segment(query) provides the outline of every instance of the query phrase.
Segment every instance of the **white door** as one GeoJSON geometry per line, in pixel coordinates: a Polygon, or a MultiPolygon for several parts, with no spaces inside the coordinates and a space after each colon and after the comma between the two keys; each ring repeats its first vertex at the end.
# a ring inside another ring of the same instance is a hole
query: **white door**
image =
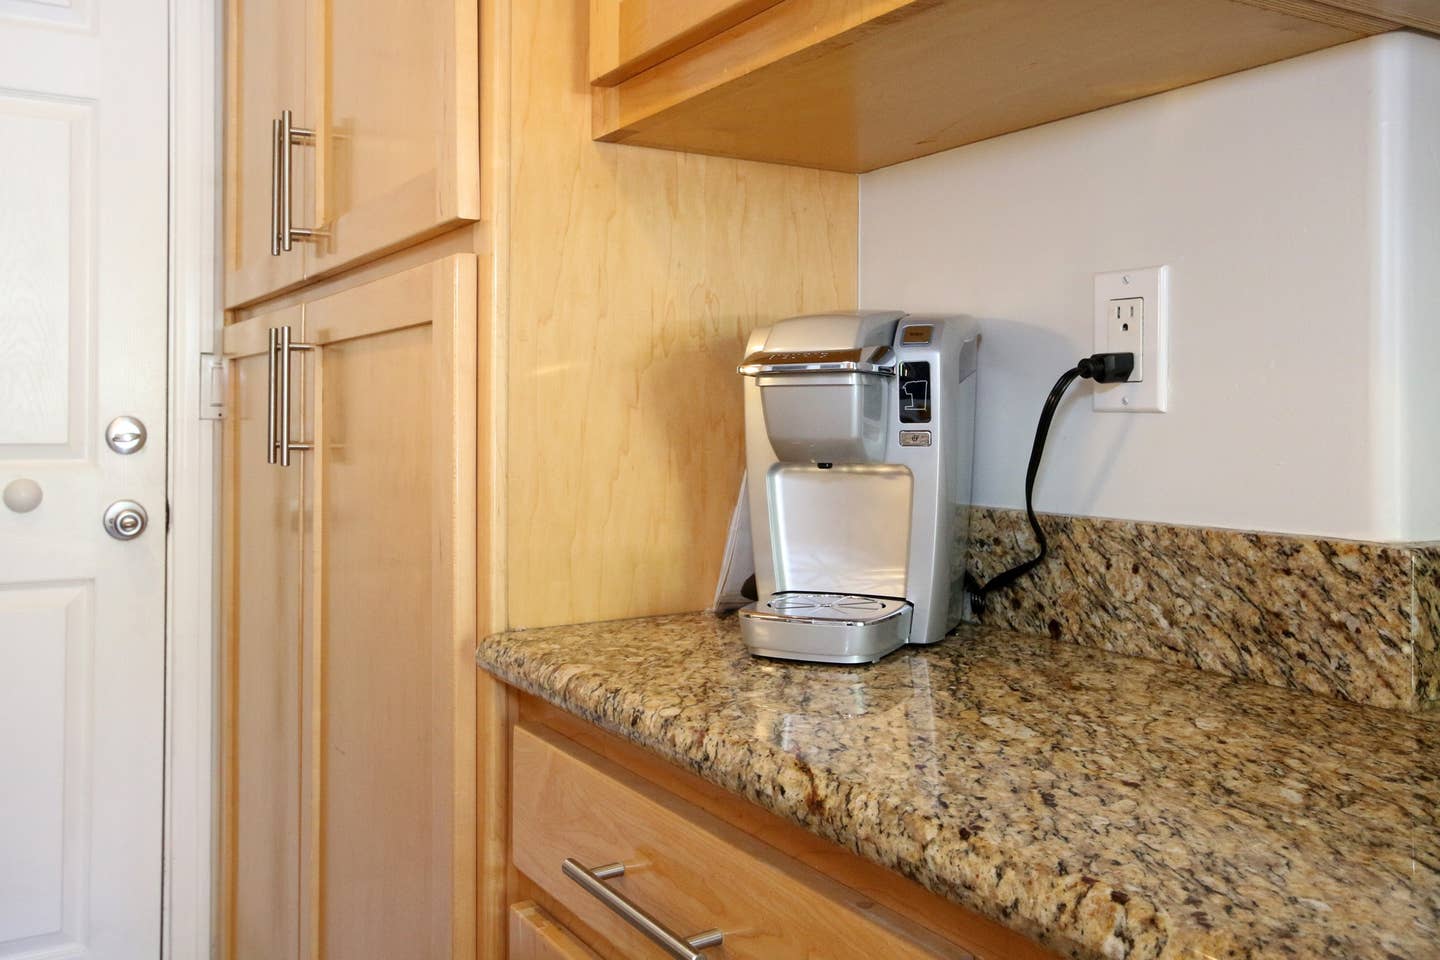
{"type": "Polygon", "coordinates": [[[111,960],[158,959],[161,924],[167,297],[167,0],[0,0],[0,493],[0,670],[0,960],[83,957],[111,960]],[[137,501],[149,512],[149,529],[126,543],[101,529],[106,506],[123,498],[137,501]],[[104,427],[117,415],[136,416],[149,430],[144,448],[125,457],[107,448],[104,427]]]}

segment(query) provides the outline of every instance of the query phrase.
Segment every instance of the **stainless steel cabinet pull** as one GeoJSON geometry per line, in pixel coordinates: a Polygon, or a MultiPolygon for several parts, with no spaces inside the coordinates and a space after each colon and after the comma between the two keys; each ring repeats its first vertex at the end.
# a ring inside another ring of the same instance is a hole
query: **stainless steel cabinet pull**
{"type": "Polygon", "coordinates": [[[570,857],[562,863],[562,872],[587,892],[678,960],[706,960],[698,951],[722,944],[723,934],[718,930],[708,930],[688,938],[676,934],[619,892],[610,887],[605,881],[625,874],[624,864],[616,863],[590,869],[583,866],[570,857]]]}
{"type": "Polygon", "coordinates": [[[272,151],[270,200],[271,206],[270,236],[271,242],[271,256],[277,256],[281,253],[280,220],[281,123],[279,118],[272,120],[272,151]]]}
{"type": "Polygon", "coordinates": [[[269,331],[267,389],[267,464],[277,463],[277,419],[278,407],[276,395],[277,381],[277,355],[279,340],[279,330],[273,326],[269,331]]]}
{"type": "Polygon", "coordinates": [[[320,229],[293,227],[292,199],[293,180],[292,145],[314,145],[316,138],[314,130],[294,126],[291,110],[283,110],[279,122],[279,211],[280,227],[278,232],[280,250],[291,251],[293,239],[312,240],[325,236],[324,232],[320,229]]]}
{"type": "Polygon", "coordinates": [[[297,450],[311,450],[314,444],[308,442],[292,442],[290,419],[291,369],[290,354],[294,351],[307,351],[315,348],[312,344],[291,341],[291,327],[287,325],[278,328],[278,344],[279,388],[277,401],[278,407],[278,433],[277,442],[280,467],[290,466],[290,452],[297,450]]]}

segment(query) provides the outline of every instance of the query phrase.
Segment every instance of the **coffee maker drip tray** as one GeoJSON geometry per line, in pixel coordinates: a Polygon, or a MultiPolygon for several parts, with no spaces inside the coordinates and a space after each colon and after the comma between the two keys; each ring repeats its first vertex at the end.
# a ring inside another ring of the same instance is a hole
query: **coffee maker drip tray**
{"type": "Polygon", "coordinates": [[[742,635],[750,651],[759,656],[802,661],[850,664],[876,661],[908,642],[913,608],[907,601],[861,595],[792,592],[777,594],[742,609],[739,613],[742,635]]]}

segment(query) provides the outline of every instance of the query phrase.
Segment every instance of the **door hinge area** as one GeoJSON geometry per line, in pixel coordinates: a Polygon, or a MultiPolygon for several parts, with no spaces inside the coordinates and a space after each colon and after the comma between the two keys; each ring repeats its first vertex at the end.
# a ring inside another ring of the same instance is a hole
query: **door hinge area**
{"type": "Polygon", "coordinates": [[[220,420],[224,418],[226,398],[226,365],[223,357],[210,353],[201,353],[200,358],[199,418],[203,420],[220,420]]]}

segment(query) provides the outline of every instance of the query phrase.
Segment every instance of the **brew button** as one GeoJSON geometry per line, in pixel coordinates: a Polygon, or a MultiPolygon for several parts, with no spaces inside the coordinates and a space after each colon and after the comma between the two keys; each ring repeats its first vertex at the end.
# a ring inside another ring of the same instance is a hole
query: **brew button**
{"type": "Polygon", "coordinates": [[[931,445],[931,432],[927,430],[904,430],[899,433],[900,445],[904,447],[927,447],[931,445]]]}

